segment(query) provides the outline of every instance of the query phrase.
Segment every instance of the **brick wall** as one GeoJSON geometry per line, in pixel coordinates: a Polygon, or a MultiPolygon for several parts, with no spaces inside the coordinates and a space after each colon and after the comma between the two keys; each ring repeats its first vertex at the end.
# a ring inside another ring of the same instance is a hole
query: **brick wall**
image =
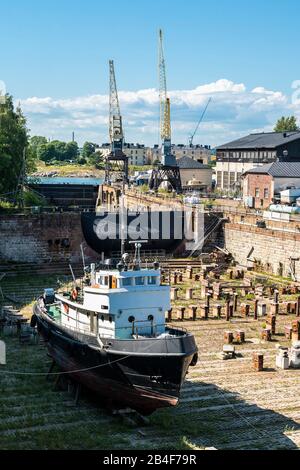
{"type": "MultiPolygon", "coordinates": [[[[7,261],[25,263],[48,263],[62,261],[78,262],[81,258],[80,244],[84,241],[81,226],[81,215],[73,213],[52,214],[27,215],[14,215],[0,216],[0,261],[7,261]]],[[[85,244],[84,249],[87,261],[97,259],[100,257],[85,244]]]]}
{"type": "Polygon", "coordinates": [[[263,209],[267,208],[271,204],[274,193],[273,186],[273,181],[272,176],[263,174],[248,174],[244,180],[243,193],[244,197],[254,197],[254,207],[258,209],[263,209]]]}

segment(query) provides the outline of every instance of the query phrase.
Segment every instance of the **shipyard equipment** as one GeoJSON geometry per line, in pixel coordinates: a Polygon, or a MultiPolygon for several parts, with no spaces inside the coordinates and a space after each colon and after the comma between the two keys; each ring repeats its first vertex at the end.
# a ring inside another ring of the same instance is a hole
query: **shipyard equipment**
{"type": "Polygon", "coordinates": [[[199,127],[203,120],[206,113],[208,107],[212,99],[213,98],[209,98],[209,99],[206,105],[198,122],[194,132],[193,133],[189,138],[189,146],[192,147],[193,145],[193,140],[199,128],[199,127]]]}
{"type": "Polygon", "coordinates": [[[110,96],[109,94],[109,131],[111,147],[111,152],[105,157],[105,183],[108,184],[114,182],[120,182],[124,184],[128,182],[128,158],[123,151],[124,136],[117,89],[114,68],[114,62],[110,59],[109,64],[110,96]]]}
{"type": "Polygon", "coordinates": [[[162,142],[162,150],[161,163],[153,170],[149,184],[150,189],[157,191],[160,185],[165,181],[169,183],[173,189],[178,193],[182,192],[180,173],[175,157],[172,153],[171,144],[171,134],[170,111],[170,100],[167,96],[166,74],[166,70],[163,46],[163,38],[162,29],[159,32],[159,91],[160,113],[160,134],[162,142]]]}

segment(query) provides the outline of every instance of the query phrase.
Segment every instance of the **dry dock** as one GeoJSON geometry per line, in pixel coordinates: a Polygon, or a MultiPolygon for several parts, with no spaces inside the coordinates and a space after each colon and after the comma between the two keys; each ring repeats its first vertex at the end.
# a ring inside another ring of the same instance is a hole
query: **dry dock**
{"type": "MultiPolygon", "coordinates": [[[[300,428],[299,369],[280,370],[275,368],[276,344],[289,345],[290,341],[285,338],[285,327],[297,318],[294,313],[286,313],[284,308],[276,318],[276,332],[271,341],[261,340],[261,332],[265,326],[266,318],[253,318],[253,301],[249,318],[242,317],[238,310],[228,322],[224,314],[219,318],[199,318],[195,321],[187,319],[171,322],[195,333],[200,355],[198,365],[191,369],[178,407],[157,412],[150,417],[150,423],[146,426],[139,425],[131,426],[97,404],[89,397],[84,395],[76,407],[71,389],[55,390],[54,380],[47,381],[44,375],[26,376],[5,375],[2,371],[29,371],[42,374],[47,372],[50,363],[43,345],[20,345],[17,337],[6,337],[8,366],[0,368],[0,449],[7,449],[163,449],[181,449],[214,447],[218,449],[300,449],[300,428]],[[224,344],[224,332],[231,331],[234,335],[238,329],[245,333],[245,343],[233,345],[238,356],[234,359],[222,360],[219,355],[224,344]],[[253,369],[253,356],[255,352],[264,354],[264,371],[258,372],[253,369]]],[[[179,300],[174,303],[174,313],[178,304],[193,303],[202,304],[200,283],[194,282],[193,301],[184,301],[186,286],[184,281],[179,288],[179,300]]],[[[40,277],[37,285],[31,286],[31,290],[39,290],[46,280],[40,277]]],[[[5,283],[2,287],[5,293],[5,283]]]]}

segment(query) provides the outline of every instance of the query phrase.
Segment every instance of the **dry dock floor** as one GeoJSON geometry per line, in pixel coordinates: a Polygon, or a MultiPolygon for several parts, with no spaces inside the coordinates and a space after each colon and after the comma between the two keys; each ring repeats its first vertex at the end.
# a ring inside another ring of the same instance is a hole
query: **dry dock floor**
{"type": "Polygon", "coordinates": [[[78,406],[74,406],[74,399],[68,391],[54,391],[54,381],[46,381],[45,376],[18,376],[2,374],[4,370],[15,371],[47,372],[50,363],[43,344],[22,346],[16,338],[3,338],[7,346],[7,366],[0,366],[0,449],[194,449],[213,447],[220,449],[300,449],[300,369],[277,370],[275,366],[276,344],[290,344],[284,337],[284,326],[291,323],[293,315],[280,315],[277,320],[277,334],[270,343],[259,340],[263,320],[235,318],[228,322],[223,319],[200,320],[195,322],[187,321],[175,323],[193,332],[198,344],[200,356],[197,366],[190,369],[178,407],[157,412],[150,417],[150,422],[147,426],[136,425],[132,426],[111,414],[88,397],[83,395],[78,406]],[[231,360],[221,360],[218,355],[222,351],[224,330],[244,329],[247,343],[235,346],[239,357],[231,360]],[[263,352],[265,371],[255,372],[252,366],[252,352],[263,352]]]}

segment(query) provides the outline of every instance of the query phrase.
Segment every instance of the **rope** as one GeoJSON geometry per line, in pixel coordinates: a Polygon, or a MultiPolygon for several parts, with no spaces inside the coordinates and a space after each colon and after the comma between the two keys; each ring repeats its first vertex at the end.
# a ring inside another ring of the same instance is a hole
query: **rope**
{"type": "Polygon", "coordinates": [[[103,367],[119,362],[121,362],[131,356],[129,355],[119,359],[113,361],[109,361],[108,363],[95,366],[87,368],[74,370],[65,372],[53,372],[49,373],[27,372],[21,372],[0,370],[0,374],[9,375],[26,376],[40,376],[61,375],[66,375],[74,373],[84,372],[97,369],[103,367]]]}

